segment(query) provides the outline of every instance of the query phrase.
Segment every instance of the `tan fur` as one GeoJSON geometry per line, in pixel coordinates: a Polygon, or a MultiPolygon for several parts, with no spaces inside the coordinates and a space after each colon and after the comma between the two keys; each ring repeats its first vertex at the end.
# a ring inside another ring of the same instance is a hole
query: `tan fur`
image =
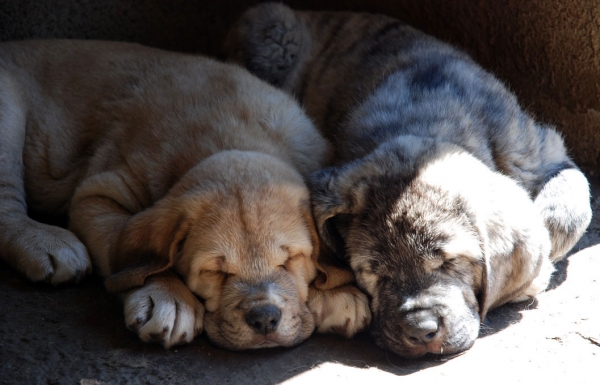
{"type": "MultiPolygon", "coordinates": [[[[309,285],[317,275],[319,244],[310,210],[309,195],[303,178],[323,166],[330,154],[326,143],[293,99],[258,80],[243,69],[201,57],[177,54],[125,43],[65,41],[3,42],[0,49],[0,257],[32,280],[58,284],[80,279],[94,268],[111,292],[124,293],[125,323],[145,341],[155,340],[166,347],[191,341],[205,327],[208,337],[220,345],[234,349],[294,345],[309,336],[329,309],[310,309],[309,285]],[[26,215],[28,209],[48,214],[69,216],[69,230],[35,222],[26,215]]],[[[364,300],[348,311],[358,325],[342,334],[353,335],[370,315],[364,300]]],[[[346,295],[358,295],[352,286],[333,292],[315,291],[347,304],[346,295]]]]}

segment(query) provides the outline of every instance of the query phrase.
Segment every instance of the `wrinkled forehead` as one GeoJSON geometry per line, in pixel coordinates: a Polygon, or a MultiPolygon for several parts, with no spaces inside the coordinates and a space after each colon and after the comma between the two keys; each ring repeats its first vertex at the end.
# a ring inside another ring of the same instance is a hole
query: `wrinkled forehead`
{"type": "Polygon", "coordinates": [[[362,212],[355,218],[348,234],[347,245],[352,264],[358,268],[367,268],[372,271],[389,270],[427,270],[437,267],[441,261],[459,255],[476,259],[480,257],[480,241],[472,219],[463,199],[442,190],[417,181],[394,191],[380,191],[367,198],[362,212]]]}
{"type": "Polygon", "coordinates": [[[308,210],[308,203],[302,196],[286,191],[267,189],[253,192],[240,190],[237,194],[225,194],[215,197],[213,202],[207,206],[197,220],[192,225],[186,246],[187,249],[208,257],[219,257],[233,264],[250,263],[273,263],[269,259],[279,259],[290,253],[312,251],[312,246],[309,225],[303,211],[308,210]]]}

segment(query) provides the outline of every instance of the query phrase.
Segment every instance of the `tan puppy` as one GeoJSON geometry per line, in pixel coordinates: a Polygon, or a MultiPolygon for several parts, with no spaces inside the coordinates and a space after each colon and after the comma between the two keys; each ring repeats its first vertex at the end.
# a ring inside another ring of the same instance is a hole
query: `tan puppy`
{"type": "Polygon", "coordinates": [[[331,268],[320,278],[318,288],[309,285],[317,275],[318,240],[309,207],[309,193],[302,178],[323,166],[328,156],[327,145],[293,99],[256,79],[241,68],[207,59],[121,43],[70,41],[33,41],[0,44],[0,254],[2,259],[34,281],[62,282],[77,281],[94,268],[111,292],[124,293],[126,324],[145,341],[157,340],[166,347],[191,341],[205,326],[209,338],[221,346],[236,349],[295,345],[314,331],[337,331],[349,336],[366,326],[371,318],[365,296],[349,283],[349,274],[331,268]],[[27,217],[27,208],[54,215],[68,215],[69,230],[39,223],[27,217]]]}

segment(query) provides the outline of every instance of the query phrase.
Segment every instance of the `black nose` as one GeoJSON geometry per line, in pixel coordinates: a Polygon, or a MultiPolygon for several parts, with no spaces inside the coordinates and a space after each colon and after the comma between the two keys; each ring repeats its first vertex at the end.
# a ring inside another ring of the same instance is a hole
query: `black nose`
{"type": "Polygon", "coordinates": [[[250,309],[245,315],[245,321],[256,333],[263,334],[267,334],[276,330],[281,318],[281,310],[275,306],[271,305],[266,305],[264,306],[260,306],[250,309]]]}
{"type": "Polygon", "coordinates": [[[402,323],[403,331],[410,342],[414,344],[426,344],[435,341],[440,331],[440,322],[438,317],[428,310],[421,310],[411,313],[406,316],[402,323]]]}

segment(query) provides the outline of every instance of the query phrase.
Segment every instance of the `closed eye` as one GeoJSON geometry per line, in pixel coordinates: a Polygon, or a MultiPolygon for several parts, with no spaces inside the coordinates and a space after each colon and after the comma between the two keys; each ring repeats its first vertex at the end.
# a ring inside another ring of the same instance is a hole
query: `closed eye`
{"type": "Polygon", "coordinates": [[[207,275],[213,277],[223,277],[228,278],[236,275],[232,273],[219,270],[201,270],[198,275],[207,275]]]}
{"type": "Polygon", "coordinates": [[[219,275],[224,276],[231,275],[231,273],[227,271],[227,267],[226,260],[225,256],[221,255],[214,255],[209,257],[205,257],[203,264],[199,266],[198,275],[209,275],[214,276],[219,275]]]}
{"type": "Polygon", "coordinates": [[[441,267],[445,269],[446,270],[451,270],[455,269],[458,264],[459,264],[461,260],[460,256],[456,255],[452,255],[454,256],[446,256],[441,267]]]}
{"type": "Polygon", "coordinates": [[[423,257],[422,262],[424,267],[429,270],[436,270],[444,267],[447,261],[446,259],[441,256],[437,255],[427,255],[429,256],[423,257]]]}

